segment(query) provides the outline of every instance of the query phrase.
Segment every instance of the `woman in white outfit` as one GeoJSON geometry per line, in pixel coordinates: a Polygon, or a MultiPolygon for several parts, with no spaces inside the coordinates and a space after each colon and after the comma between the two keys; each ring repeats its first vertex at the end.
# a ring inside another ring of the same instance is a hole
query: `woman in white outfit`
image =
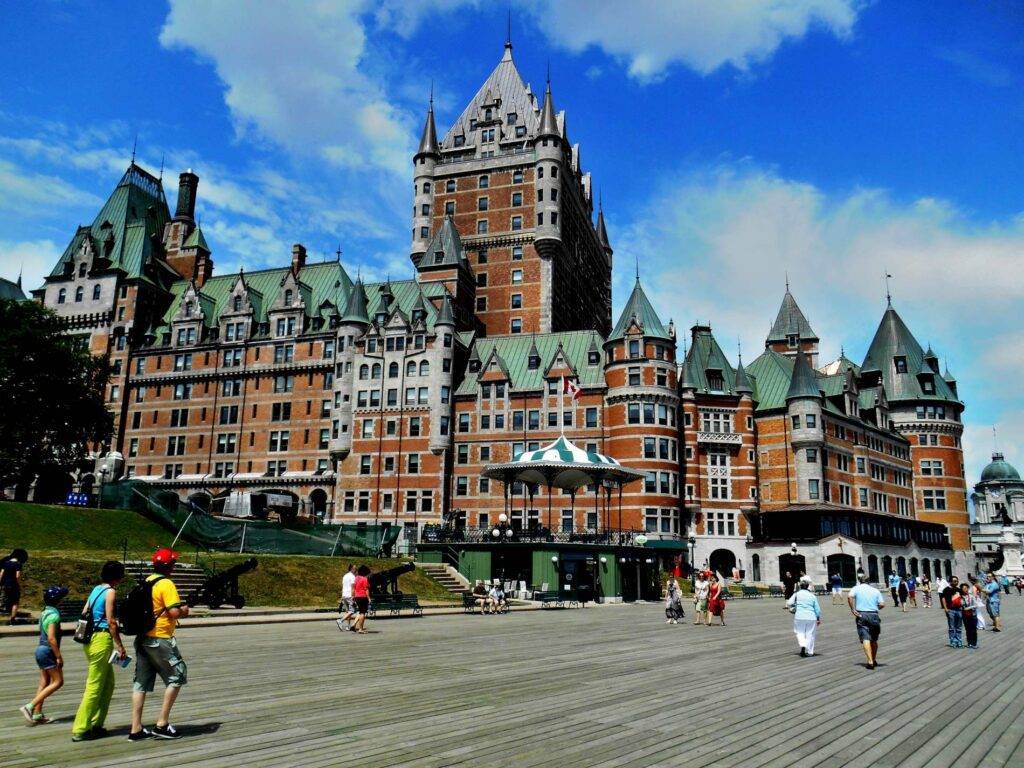
{"type": "Polygon", "coordinates": [[[817,628],[821,621],[821,609],[817,598],[810,590],[811,583],[809,577],[803,576],[800,580],[798,590],[786,601],[786,606],[794,615],[794,629],[800,649],[800,657],[814,656],[815,641],[817,628]]]}

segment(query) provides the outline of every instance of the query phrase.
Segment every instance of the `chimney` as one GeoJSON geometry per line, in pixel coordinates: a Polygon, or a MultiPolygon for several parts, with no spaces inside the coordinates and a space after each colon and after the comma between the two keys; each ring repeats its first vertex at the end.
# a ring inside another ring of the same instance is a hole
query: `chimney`
{"type": "Polygon", "coordinates": [[[194,221],[196,195],[199,177],[189,169],[179,175],[179,187],[175,217],[176,220],[183,220],[194,221]]]}
{"type": "Polygon", "coordinates": [[[297,243],[292,246],[292,251],[291,270],[296,274],[304,267],[306,259],[306,248],[301,244],[297,243]]]}

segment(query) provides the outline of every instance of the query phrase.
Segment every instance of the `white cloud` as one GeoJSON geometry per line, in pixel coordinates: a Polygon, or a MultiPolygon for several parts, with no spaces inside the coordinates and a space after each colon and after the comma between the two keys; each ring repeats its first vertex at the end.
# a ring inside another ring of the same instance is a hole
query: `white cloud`
{"type": "Polygon", "coordinates": [[[966,422],[962,441],[965,457],[965,464],[968,489],[973,491],[973,485],[978,482],[982,470],[989,462],[994,449],[1002,452],[1006,460],[1019,470],[1024,473],[1024,409],[1019,407],[1007,409],[985,423],[966,422]],[[992,432],[993,425],[996,429],[996,435],[992,432]]]}
{"type": "Polygon", "coordinates": [[[50,273],[63,251],[63,247],[52,241],[45,240],[21,241],[0,240],[0,276],[14,281],[21,272],[23,289],[27,296],[30,291],[42,285],[44,277],[50,273]]]}
{"type": "Polygon", "coordinates": [[[95,196],[79,189],[59,177],[28,171],[11,162],[0,159],[0,197],[4,202],[4,217],[14,214],[22,216],[36,217],[49,215],[51,208],[56,208],[98,204],[102,202],[95,196]]]}
{"type": "Polygon", "coordinates": [[[235,0],[210,3],[191,0],[174,0],[159,39],[166,48],[188,48],[212,63],[225,86],[225,100],[235,120],[237,134],[256,133],[300,155],[318,157],[347,168],[374,168],[407,175],[414,127],[413,117],[391,102],[379,78],[368,76],[363,69],[368,43],[362,17],[370,7],[368,0],[348,0],[335,2],[251,3],[235,0]]]}
{"type": "Polygon", "coordinates": [[[553,41],[577,53],[595,45],[625,63],[630,76],[642,81],[661,78],[672,64],[682,64],[705,76],[727,65],[743,72],[768,59],[788,40],[801,38],[812,28],[822,29],[841,39],[847,39],[852,33],[859,12],[867,3],[863,0],[686,0],[670,3],[653,0],[634,0],[630,2],[591,2],[587,0],[534,0],[531,5],[538,26],[553,41]]]}

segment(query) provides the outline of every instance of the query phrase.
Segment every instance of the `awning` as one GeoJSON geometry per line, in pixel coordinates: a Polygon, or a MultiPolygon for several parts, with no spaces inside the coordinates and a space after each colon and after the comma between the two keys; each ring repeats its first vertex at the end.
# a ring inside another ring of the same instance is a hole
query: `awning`
{"type": "Polygon", "coordinates": [[[645,473],[624,467],[616,459],[594,452],[584,451],[563,436],[551,443],[537,450],[524,452],[515,456],[511,462],[486,466],[482,473],[486,477],[508,483],[517,481],[571,490],[607,480],[619,485],[642,479],[645,473]]]}

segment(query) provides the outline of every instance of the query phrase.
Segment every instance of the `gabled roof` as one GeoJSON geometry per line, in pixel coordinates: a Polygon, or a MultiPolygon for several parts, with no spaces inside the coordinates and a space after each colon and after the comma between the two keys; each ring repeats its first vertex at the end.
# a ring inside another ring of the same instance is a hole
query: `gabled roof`
{"type": "MultiPolygon", "coordinates": [[[[475,341],[470,353],[470,359],[476,358],[486,363],[493,351],[497,352],[506,365],[511,389],[518,391],[531,391],[542,390],[545,386],[545,374],[560,348],[563,355],[577,373],[580,386],[585,388],[604,387],[603,356],[597,366],[588,363],[590,349],[601,342],[597,331],[572,331],[557,333],[480,338],[475,341]],[[534,344],[542,362],[538,368],[531,370],[528,364],[529,351],[534,344]]],[[[478,390],[477,379],[484,369],[475,373],[467,369],[465,377],[456,394],[475,395],[478,390]]]]}
{"type": "Polygon", "coordinates": [[[792,378],[794,359],[773,350],[766,350],[747,366],[748,373],[754,375],[755,399],[757,403],[756,411],[766,411],[786,407],[786,398],[792,378]]]}
{"type": "Polygon", "coordinates": [[[21,284],[21,276],[19,275],[17,281],[13,282],[4,278],[0,278],[0,300],[25,301],[27,298],[22,289],[21,284]]]}
{"type": "Polygon", "coordinates": [[[924,400],[959,403],[958,397],[945,379],[934,371],[925,361],[926,354],[895,309],[890,304],[884,313],[861,367],[863,373],[880,372],[889,402],[924,400]],[[926,376],[933,381],[935,392],[929,395],[923,391],[922,380],[926,376]],[[895,360],[898,356],[906,359],[906,373],[896,373],[895,360]],[[925,376],[920,375],[924,369],[925,376]]]}
{"type": "Polygon", "coordinates": [[[795,356],[790,382],[786,395],[786,401],[802,398],[821,398],[822,394],[816,373],[810,365],[805,354],[798,350],[795,356]]]}
{"type": "Polygon", "coordinates": [[[787,341],[789,336],[796,335],[806,341],[819,341],[817,337],[787,286],[779,311],[766,340],[767,343],[787,341]]]}
{"type": "Polygon", "coordinates": [[[508,113],[517,113],[517,124],[525,124],[528,136],[536,136],[540,115],[536,99],[520,75],[513,61],[510,44],[507,44],[500,61],[449,129],[442,142],[442,149],[453,149],[455,136],[462,135],[467,137],[466,146],[473,144],[470,128],[470,119],[476,119],[481,105],[501,99],[500,116],[503,120],[508,113]]]}
{"type": "Polygon", "coordinates": [[[733,395],[738,394],[736,387],[736,372],[729,362],[713,335],[710,328],[706,326],[695,326],[692,330],[691,344],[685,357],[683,378],[685,388],[691,388],[700,392],[733,395]],[[722,389],[710,389],[708,377],[708,370],[722,371],[722,389]]]}
{"type": "Polygon", "coordinates": [[[441,226],[434,234],[429,242],[423,255],[418,264],[418,268],[425,269],[441,266],[447,267],[456,266],[468,263],[459,233],[453,222],[451,216],[445,216],[441,226]],[[437,254],[441,254],[441,261],[437,260],[437,254]]]}
{"type": "Polygon", "coordinates": [[[202,232],[201,227],[197,225],[193,231],[186,240],[182,247],[185,248],[197,248],[211,254],[211,251],[202,232]]]}
{"type": "MultiPolygon", "coordinates": [[[[50,277],[59,277],[65,273],[65,269],[86,238],[90,239],[95,252],[101,257],[108,260],[110,268],[123,270],[132,278],[145,277],[143,269],[153,256],[153,236],[162,237],[163,229],[170,216],[161,181],[132,162],[90,226],[79,228],[51,273],[50,277]]],[[[158,274],[160,279],[169,278],[172,272],[162,269],[158,274]]]]}
{"type": "Polygon", "coordinates": [[[670,340],[671,338],[643,290],[638,277],[632,292],[608,340],[609,341],[620,339],[624,337],[626,332],[635,319],[642,326],[645,337],[658,338],[670,340]]]}

